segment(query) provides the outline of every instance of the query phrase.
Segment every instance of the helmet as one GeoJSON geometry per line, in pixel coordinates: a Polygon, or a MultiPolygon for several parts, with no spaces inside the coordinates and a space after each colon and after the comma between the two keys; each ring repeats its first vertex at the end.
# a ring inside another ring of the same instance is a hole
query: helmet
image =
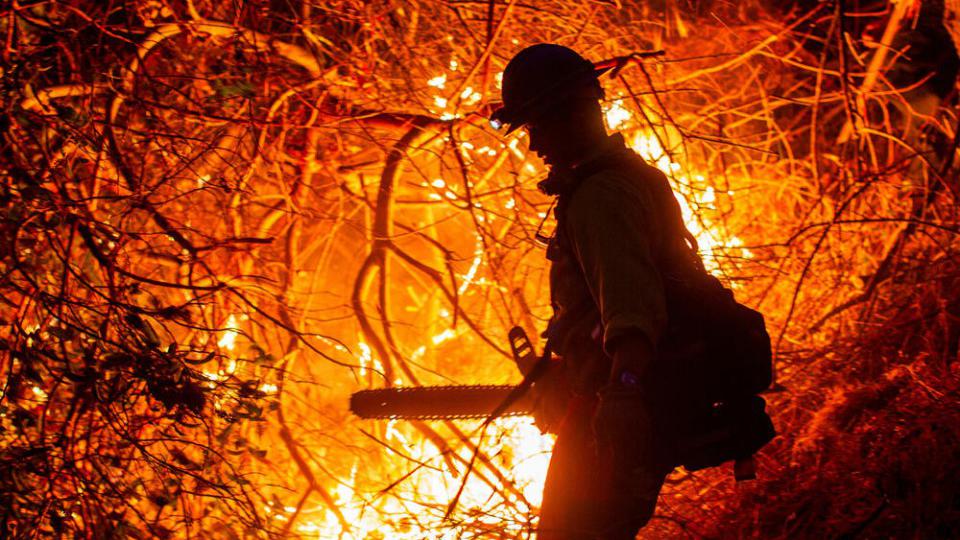
{"type": "Polygon", "coordinates": [[[582,85],[593,82],[611,67],[606,67],[598,69],[590,62],[571,49],[560,45],[543,43],[525,48],[512,58],[504,70],[501,90],[503,106],[491,115],[491,124],[498,129],[506,124],[509,133],[561,102],[582,85]]]}

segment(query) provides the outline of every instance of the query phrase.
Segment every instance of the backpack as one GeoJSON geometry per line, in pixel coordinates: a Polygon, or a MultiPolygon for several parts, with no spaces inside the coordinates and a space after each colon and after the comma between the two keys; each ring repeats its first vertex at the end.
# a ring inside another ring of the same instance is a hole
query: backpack
{"type": "Polygon", "coordinates": [[[726,461],[747,459],[773,438],[776,434],[765,408],[766,402],[759,394],[770,386],[772,379],[772,358],[770,340],[762,314],[737,302],[732,292],[705,271],[696,284],[665,283],[669,323],[660,345],[661,356],[654,370],[671,394],[658,396],[660,406],[667,408],[678,421],[670,425],[678,463],[691,471],[719,465],[726,461]]]}
{"type": "Polygon", "coordinates": [[[598,158],[573,170],[574,180],[566,185],[557,208],[558,227],[564,227],[563,211],[576,190],[589,176],[606,169],[630,169],[636,178],[656,183],[651,186],[664,222],[660,224],[666,235],[663,246],[683,244],[683,248],[663,251],[656,259],[663,283],[669,325],[658,346],[658,358],[651,366],[648,380],[656,382],[649,395],[658,434],[667,436],[677,464],[688,470],[698,470],[735,460],[738,479],[752,477],[751,471],[740,471],[740,465],[748,462],[753,454],[776,435],[761,394],[772,383],[772,350],[762,314],[736,301],[732,292],[706,270],[696,252],[696,241],[683,224],[679,206],[665,176],[631,151],[625,150],[598,158]]]}

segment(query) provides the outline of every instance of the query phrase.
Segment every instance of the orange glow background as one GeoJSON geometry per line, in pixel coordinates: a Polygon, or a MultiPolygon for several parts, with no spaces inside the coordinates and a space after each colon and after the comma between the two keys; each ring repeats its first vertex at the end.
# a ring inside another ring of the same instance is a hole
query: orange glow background
{"type": "Polygon", "coordinates": [[[541,6],[511,2],[253,3],[230,7],[214,2],[141,0],[110,9],[96,2],[54,2],[7,9],[4,223],[8,248],[4,255],[2,459],[14,468],[0,476],[12,530],[64,531],[84,538],[115,528],[139,537],[461,538],[530,538],[552,442],[523,417],[496,421],[453,517],[442,519],[474,449],[478,422],[361,421],[346,410],[352,391],[391,386],[517,383],[505,333],[517,324],[536,337],[550,316],[546,259],[533,237],[552,202],[535,188],[548,171],[527,149],[522,131],[505,137],[487,125],[505,63],[522,47],[543,40],[572,46],[592,60],[622,59],[616,78],[604,78],[606,123],[669,178],[709,269],[733,289],[740,301],[765,313],[776,350],[778,392],[767,395],[780,436],[760,456],[760,481],[735,486],[728,470],[673,473],[645,537],[814,537],[877,529],[923,535],[952,525],[935,502],[958,496],[940,480],[956,469],[956,413],[958,321],[956,111],[954,103],[899,73],[924,3],[894,2],[855,20],[825,4],[792,9],[756,2],[689,10],[644,3],[559,2],[541,6]],[[634,62],[629,53],[658,49],[666,56],[634,62]]]}

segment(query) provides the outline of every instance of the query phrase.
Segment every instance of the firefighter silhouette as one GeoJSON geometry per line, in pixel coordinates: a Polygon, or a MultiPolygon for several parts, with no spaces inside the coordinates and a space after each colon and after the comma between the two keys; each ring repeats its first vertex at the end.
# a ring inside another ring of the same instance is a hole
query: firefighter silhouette
{"type": "Polygon", "coordinates": [[[666,449],[657,444],[657,422],[647,388],[657,343],[666,323],[664,292],[653,254],[667,247],[657,232],[662,216],[655,193],[635,173],[657,175],[656,169],[620,166],[618,162],[635,157],[619,134],[607,135],[600,102],[604,94],[598,78],[606,69],[599,69],[571,49],[553,44],[539,44],[524,49],[511,60],[504,72],[502,86],[503,107],[490,118],[495,127],[527,130],[530,148],[552,169],[540,189],[557,197],[557,232],[549,242],[551,300],[555,312],[546,334],[561,361],[559,371],[547,377],[553,382],[539,385],[546,423],[558,436],[545,483],[538,533],[540,539],[633,538],[651,517],[664,479],[674,465],[666,449]]]}

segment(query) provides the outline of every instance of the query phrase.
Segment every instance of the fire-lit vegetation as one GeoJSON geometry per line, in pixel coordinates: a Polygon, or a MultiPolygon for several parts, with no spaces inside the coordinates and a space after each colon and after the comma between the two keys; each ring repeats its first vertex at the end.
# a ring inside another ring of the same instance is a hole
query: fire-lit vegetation
{"type": "Polygon", "coordinates": [[[474,449],[476,422],[360,422],[346,410],[349,393],[376,386],[518,382],[505,334],[515,324],[536,336],[550,315],[544,254],[533,238],[541,225],[550,232],[550,200],[535,189],[547,170],[527,149],[522,133],[503,137],[485,121],[499,94],[499,75],[511,54],[536,41],[555,41],[619,68],[605,79],[607,124],[670,177],[710,269],[766,315],[776,349],[777,388],[767,396],[780,436],[760,455],[760,480],[735,487],[728,470],[671,475],[648,537],[947,537],[960,532],[960,358],[960,182],[957,161],[956,3],[921,0],[842,2],[392,1],[18,0],[0,7],[3,103],[0,194],[0,527],[16,538],[529,538],[552,442],[524,418],[501,419],[489,433],[456,511],[444,518],[474,449]],[[662,49],[666,54],[642,59],[631,54],[662,49]]]}

